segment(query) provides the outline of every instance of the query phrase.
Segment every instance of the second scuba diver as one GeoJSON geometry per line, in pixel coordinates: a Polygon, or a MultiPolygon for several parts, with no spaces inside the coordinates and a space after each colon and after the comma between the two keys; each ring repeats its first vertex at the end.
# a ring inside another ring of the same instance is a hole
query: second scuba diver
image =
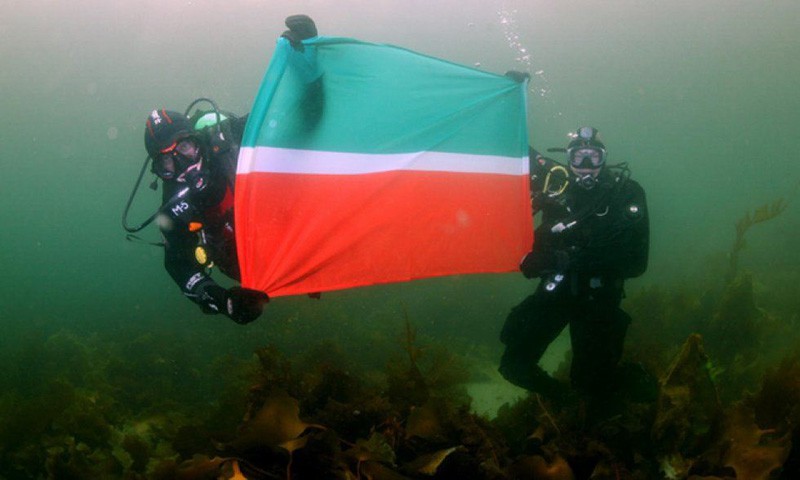
{"type": "Polygon", "coordinates": [[[625,335],[631,319],[620,307],[625,279],[642,275],[647,268],[649,244],[649,221],[644,189],[630,177],[627,165],[606,166],[606,149],[595,128],[580,127],[566,149],[553,149],[567,152],[569,165],[565,167],[531,149],[533,206],[542,213],[540,225],[536,229],[533,249],[521,262],[520,269],[527,278],[541,278],[537,290],[511,311],[502,330],[501,339],[506,347],[498,370],[511,383],[555,400],[563,400],[569,391],[568,387],[547,374],[538,364],[546,349],[569,324],[573,357],[570,375],[573,387],[591,400],[604,401],[621,386],[622,378],[619,367],[625,335]]]}

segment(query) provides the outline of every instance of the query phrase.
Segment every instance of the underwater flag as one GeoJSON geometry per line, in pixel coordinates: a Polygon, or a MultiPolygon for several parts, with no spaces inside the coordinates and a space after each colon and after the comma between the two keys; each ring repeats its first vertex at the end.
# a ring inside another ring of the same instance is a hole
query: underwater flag
{"type": "Polygon", "coordinates": [[[317,37],[303,41],[303,50],[293,49],[286,39],[280,38],[248,119],[239,156],[235,192],[237,245],[243,285],[277,296],[326,291],[446,275],[516,271],[520,259],[531,247],[533,236],[529,191],[525,83],[389,45],[367,43],[347,38],[317,37]]]}

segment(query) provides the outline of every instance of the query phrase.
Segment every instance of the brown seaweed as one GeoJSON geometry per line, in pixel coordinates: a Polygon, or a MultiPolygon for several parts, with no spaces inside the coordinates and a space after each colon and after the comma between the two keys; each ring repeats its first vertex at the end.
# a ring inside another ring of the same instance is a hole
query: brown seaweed
{"type": "Polygon", "coordinates": [[[706,298],[703,291],[662,286],[642,290],[627,300],[642,331],[632,331],[632,357],[659,373],[661,393],[656,403],[618,396],[618,415],[591,422],[590,406],[579,397],[563,403],[545,402],[533,395],[503,407],[495,421],[473,414],[463,385],[469,380],[470,363],[448,346],[417,331],[406,313],[396,335],[374,335],[377,345],[349,345],[334,337],[288,355],[274,345],[264,345],[250,359],[210,354],[186,360],[187,352],[156,335],[144,334],[124,343],[60,332],[20,347],[13,359],[26,364],[28,377],[12,372],[0,377],[4,389],[0,394],[0,478],[214,479],[219,478],[310,478],[400,480],[464,478],[500,480],[516,478],[546,479],[759,478],[797,478],[800,473],[800,362],[796,354],[785,356],[793,334],[791,313],[777,312],[754,287],[753,275],[739,273],[720,295],[706,298]],[[361,362],[363,358],[388,358],[386,364],[361,362]]]}
{"type": "Polygon", "coordinates": [[[780,469],[788,457],[791,445],[788,433],[778,437],[769,437],[772,431],[760,429],[756,424],[753,411],[749,405],[741,403],[734,407],[728,416],[724,436],[727,442],[722,466],[731,467],[736,474],[736,478],[755,480],[767,480],[774,478],[773,473],[780,469]]]}
{"type": "Polygon", "coordinates": [[[683,459],[695,456],[709,448],[718,431],[722,417],[722,407],[717,390],[708,368],[709,360],[703,349],[701,335],[694,334],[689,337],[665,377],[661,379],[661,385],[656,417],[652,430],[652,439],[661,449],[661,464],[680,473],[685,473],[687,464],[683,459]]]}
{"type": "Polygon", "coordinates": [[[540,455],[526,455],[520,457],[509,466],[508,470],[508,474],[510,478],[522,480],[574,480],[575,478],[573,471],[565,459],[558,455],[549,460],[540,455]]]}
{"type": "Polygon", "coordinates": [[[729,254],[729,261],[728,272],[726,276],[726,283],[731,281],[738,275],[738,262],[740,253],[746,247],[745,235],[753,226],[771,220],[775,218],[786,210],[788,202],[782,197],[772,202],[760,206],[751,211],[746,212],[742,217],[738,219],[735,225],[735,238],[729,254]]]}

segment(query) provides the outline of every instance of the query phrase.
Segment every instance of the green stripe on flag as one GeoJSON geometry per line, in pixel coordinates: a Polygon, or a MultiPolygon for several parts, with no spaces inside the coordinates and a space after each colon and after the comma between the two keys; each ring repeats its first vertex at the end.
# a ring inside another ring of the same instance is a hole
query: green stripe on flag
{"type": "Polygon", "coordinates": [[[525,85],[505,77],[423,55],[398,47],[335,37],[318,37],[305,41],[304,53],[294,51],[284,39],[280,40],[254,105],[242,145],[371,154],[387,154],[431,151],[514,157],[519,158],[527,155],[527,134],[524,123],[515,120],[525,116],[525,85]]]}

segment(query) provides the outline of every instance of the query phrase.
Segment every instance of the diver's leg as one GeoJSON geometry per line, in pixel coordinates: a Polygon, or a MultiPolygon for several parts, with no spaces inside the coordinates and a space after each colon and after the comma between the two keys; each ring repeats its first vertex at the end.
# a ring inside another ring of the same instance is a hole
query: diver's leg
{"type": "Polygon", "coordinates": [[[618,367],[623,351],[624,340],[630,318],[613,303],[588,301],[581,305],[580,312],[570,325],[573,354],[571,369],[571,378],[573,386],[582,394],[586,404],[587,421],[592,424],[622,413],[625,404],[623,400],[625,395],[619,388],[619,371],[618,367]]]}
{"type": "Polygon", "coordinates": [[[570,324],[570,331],[573,356],[571,368],[571,379],[574,386],[590,395],[602,395],[617,389],[617,368],[622,356],[625,336],[631,318],[618,307],[619,301],[612,299],[603,299],[599,301],[593,300],[584,301],[579,309],[579,313],[570,324]]]}
{"type": "Polygon", "coordinates": [[[501,341],[507,346],[500,362],[499,372],[510,382],[528,390],[552,397],[564,394],[565,386],[554,379],[537,365],[546,350],[568,323],[567,307],[549,294],[540,289],[511,310],[506,320],[501,335],[501,341]]]}

